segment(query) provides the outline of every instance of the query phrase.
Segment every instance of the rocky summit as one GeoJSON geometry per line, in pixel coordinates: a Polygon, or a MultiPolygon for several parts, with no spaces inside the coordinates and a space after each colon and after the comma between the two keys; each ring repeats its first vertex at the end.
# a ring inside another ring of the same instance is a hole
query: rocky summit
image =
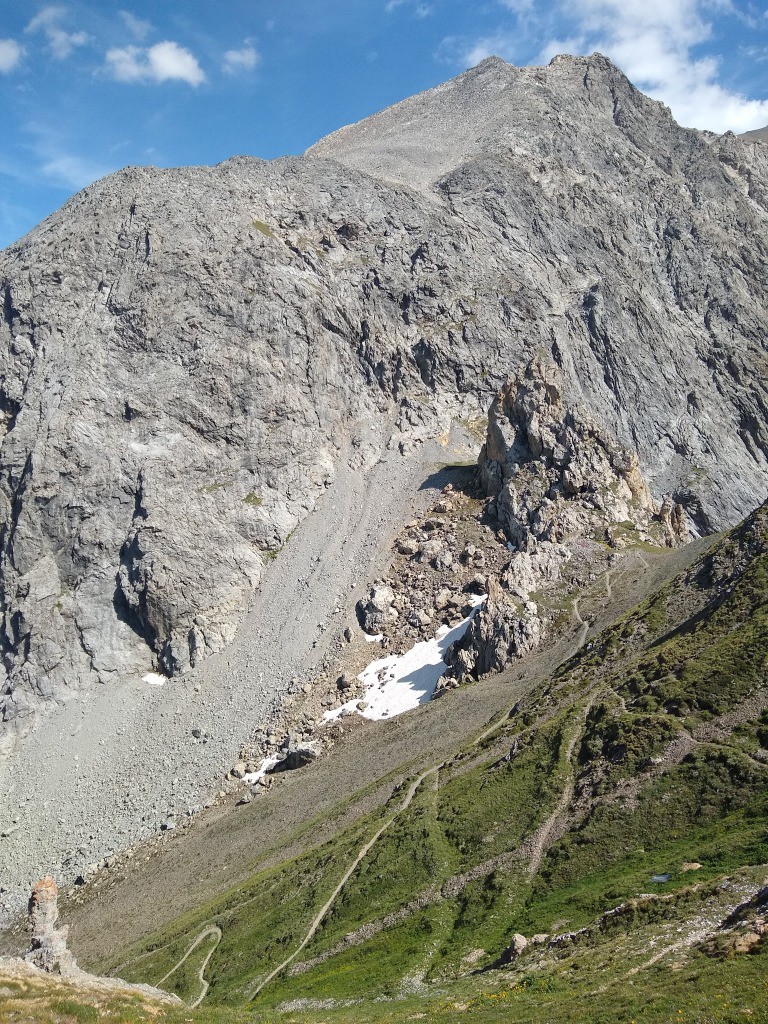
{"type": "MultiPolygon", "coordinates": [[[[492,57],[457,78],[324,138],[302,156],[266,161],[240,155],[214,167],[129,168],[91,185],[0,257],[0,567],[1,579],[0,779],[8,798],[0,810],[6,915],[17,912],[30,882],[46,873],[89,887],[142,838],[177,833],[180,850],[204,806],[218,815],[231,795],[258,808],[298,774],[326,771],[324,753],[348,732],[368,736],[362,670],[383,653],[376,686],[384,691],[411,643],[445,641],[448,672],[422,692],[444,694],[419,742],[427,776],[436,744],[468,739],[506,706],[493,674],[530,688],[703,552],[710,534],[731,529],[768,497],[768,151],[764,132],[719,135],[679,127],[665,106],[641,94],[609,60],[598,54],[522,69],[492,57]]],[[[589,762],[589,743],[611,744],[599,704],[573,699],[563,722],[538,689],[522,726],[501,731],[524,750],[532,723],[551,721],[564,778],[574,757],[589,762]]],[[[395,738],[390,749],[298,801],[282,820],[301,828],[315,811],[394,774],[406,756],[395,738]]],[[[561,786],[549,820],[531,812],[537,832],[515,838],[536,875],[579,780],[561,786]]],[[[532,954],[533,940],[499,931],[492,947],[460,954],[490,970],[532,954]]],[[[134,943],[194,904],[187,889],[178,903],[125,938],[134,943]]],[[[625,705],[633,683],[600,677],[605,702],[625,705]]],[[[221,895],[221,864],[202,870],[206,899],[221,895]]],[[[658,637],[659,623],[647,609],[638,614],[641,638],[658,637]]],[[[271,817],[260,840],[293,843],[271,817]]],[[[654,752],[677,735],[654,718],[654,752]]],[[[613,763],[607,753],[588,780],[591,795],[613,763]]],[[[674,628],[694,628],[689,608],[675,608],[674,628]]],[[[402,778],[405,810],[422,782],[402,778]]]]}

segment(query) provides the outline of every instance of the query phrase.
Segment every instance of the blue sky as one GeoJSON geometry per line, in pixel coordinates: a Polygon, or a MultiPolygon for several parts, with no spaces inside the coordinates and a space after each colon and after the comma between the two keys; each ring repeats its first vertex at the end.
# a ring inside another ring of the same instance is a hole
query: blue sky
{"type": "Polygon", "coordinates": [[[372,0],[65,0],[49,4],[23,0],[3,0],[0,16],[0,82],[4,135],[0,156],[0,247],[9,244],[90,181],[127,164],[211,164],[241,152],[266,158],[301,151],[326,133],[455,75],[493,52],[518,65],[546,63],[556,53],[606,52],[643,90],[668,104],[681,124],[719,131],[744,131],[768,124],[768,0],[372,0]]]}

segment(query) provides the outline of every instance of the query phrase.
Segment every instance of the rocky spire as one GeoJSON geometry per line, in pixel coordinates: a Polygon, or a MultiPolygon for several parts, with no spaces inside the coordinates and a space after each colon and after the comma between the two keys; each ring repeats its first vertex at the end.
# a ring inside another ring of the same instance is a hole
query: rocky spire
{"type": "Polygon", "coordinates": [[[68,977],[73,977],[81,973],[72,954],[67,947],[68,926],[56,928],[58,917],[58,890],[54,877],[46,876],[35,885],[29,900],[29,922],[32,932],[31,950],[24,959],[42,970],[68,977]]]}

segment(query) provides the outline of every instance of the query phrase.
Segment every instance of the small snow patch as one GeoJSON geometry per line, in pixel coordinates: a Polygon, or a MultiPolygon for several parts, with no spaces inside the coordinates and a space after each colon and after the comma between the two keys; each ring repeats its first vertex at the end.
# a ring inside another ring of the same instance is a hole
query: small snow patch
{"type": "Polygon", "coordinates": [[[380,720],[398,715],[430,700],[439,680],[447,668],[443,657],[448,648],[465,634],[474,615],[488,596],[473,596],[469,599],[474,606],[470,615],[453,628],[442,626],[432,640],[419,643],[402,656],[392,655],[373,661],[358,677],[367,686],[362,698],[367,706],[359,712],[357,697],[338,708],[324,713],[325,720],[337,719],[344,714],[357,713],[370,720],[380,720]]]}
{"type": "Polygon", "coordinates": [[[168,678],[158,673],[151,672],[142,677],[142,682],[148,683],[149,685],[156,686],[163,686],[168,678]]]}
{"type": "Polygon", "coordinates": [[[242,776],[242,781],[247,784],[251,785],[257,782],[268,773],[269,770],[277,765],[282,758],[274,755],[264,759],[256,772],[247,773],[242,776]]]}
{"type": "Polygon", "coordinates": [[[384,638],[383,634],[371,635],[363,633],[364,638],[368,643],[380,642],[384,638]]]}

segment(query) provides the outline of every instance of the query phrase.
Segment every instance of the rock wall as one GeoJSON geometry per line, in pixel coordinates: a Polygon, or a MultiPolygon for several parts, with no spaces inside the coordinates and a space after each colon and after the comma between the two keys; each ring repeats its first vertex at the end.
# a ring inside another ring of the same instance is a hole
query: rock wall
{"type": "MultiPolygon", "coordinates": [[[[179,672],[228,643],[263,567],[313,505],[347,448],[361,464],[376,458],[372,435],[397,421],[393,444],[406,446],[443,429],[452,416],[482,415],[513,369],[542,352],[562,370],[563,391],[639,457],[617,476],[627,505],[649,500],[632,489],[638,465],[657,500],[669,493],[701,532],[735,522],[768,492],[764,312],[768,299],[768,162],[761,144],[680,129],[665,108],[641,95],[605,58],[558,58],[547,68],[517,69],[493,59],[443,86],[327,139],[302,158],[265,162],[239,156],[215,168],[127,169],[91,186],[0,257],[0,571],[2,575],[2,713],[6,745],[29,728],[37,710],[67,698],[80,687],[148,671],[179,672]]],[[[560,466],[560,486],[581,493],[614,456],[595,442],[584,461],[560,466]]],[[[524,494],[500,499],[508,528],[528,512],[524,494]]],[[[554,466],[566,438],[541,436],[554,466]]],[[[584,441],[589,419],[565,427],[584,441]]],[[[542,536],[550,529],[549,505],[540,506],[542,536]]]]}
{"type": "MultiPolygon", "coordinates": [[[[639,467],[638,458],[581,411],[564,403],[562,374],[556,365],[536,357],[504,386],[491,404],[486,441],[479,458],[479,480],[491,499],[489,510],[506,534],[512,554],[502,575],[486,579],[487,599],[463,638],[446,653],[449,667],[442,689],[466,677],[475,678],[503,669],[510,661],[534,650],[547,633],[547,614],[540,610],[533,595],[550,591],[560,583],[564,568],[578,550],[581,562],[605,562],[600,547],[621,548],[631,543],[677,546],[690,540],[684,509],[667,495],[660,504],[655,503],[639,467]]],[[[583,582],[577,575],[568,585],[576,598],[583,582]]]]}

